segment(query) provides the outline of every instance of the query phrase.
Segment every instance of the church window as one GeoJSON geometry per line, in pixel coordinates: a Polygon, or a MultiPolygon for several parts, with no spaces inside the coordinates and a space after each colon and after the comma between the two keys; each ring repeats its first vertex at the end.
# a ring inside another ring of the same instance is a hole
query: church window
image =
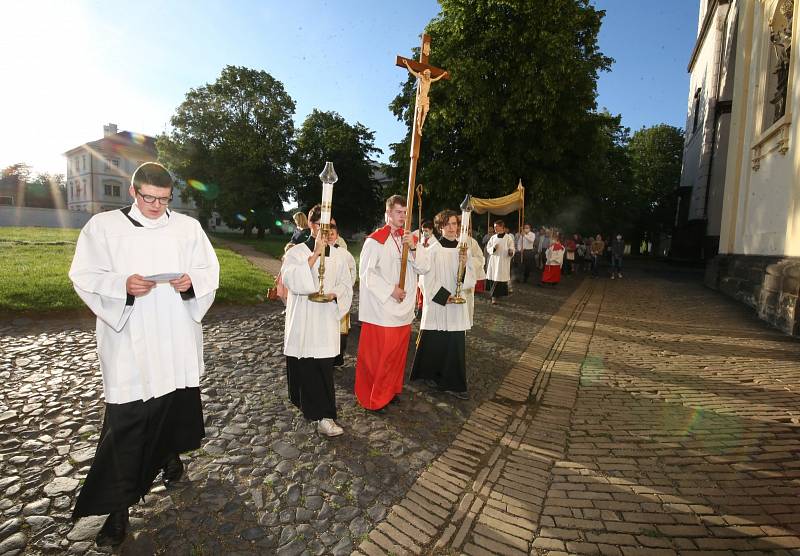
{"type": "Polygon", "coordinates": [[[692,132],[694,133],[697,129],[699,121],[700,110],[701,88],[697,88],[694,96],[693,109],[693,117],[692,132]]]}

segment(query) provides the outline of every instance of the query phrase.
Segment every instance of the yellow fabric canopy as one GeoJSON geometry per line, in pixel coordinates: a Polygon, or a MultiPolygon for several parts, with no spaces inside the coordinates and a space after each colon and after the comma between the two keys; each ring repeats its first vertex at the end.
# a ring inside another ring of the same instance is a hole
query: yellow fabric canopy
{"type": "Polygon", "coordinates": [[[522,211],[524,204],[524,188],[520,182],[515,192],[502,197],[491,199],[483,199],[472,197],[473,212],[480,214],[488,213],[496,215],[506,215],[515,211],[522,211]]]}

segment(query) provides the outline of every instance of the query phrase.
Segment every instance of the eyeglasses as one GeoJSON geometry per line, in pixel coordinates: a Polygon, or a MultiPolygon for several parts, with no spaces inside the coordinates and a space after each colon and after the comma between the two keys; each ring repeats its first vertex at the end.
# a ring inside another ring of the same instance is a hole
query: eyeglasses
{"type": "Polygon", "coordinates": [[[137,190],[136,194],[140,196],[145,203],[149,204],[153,204],[157,200],[160,205],[167,205],[174,197],[171,195],[167,197],[158,197],[150,195],[143,194],[137,190]]]}

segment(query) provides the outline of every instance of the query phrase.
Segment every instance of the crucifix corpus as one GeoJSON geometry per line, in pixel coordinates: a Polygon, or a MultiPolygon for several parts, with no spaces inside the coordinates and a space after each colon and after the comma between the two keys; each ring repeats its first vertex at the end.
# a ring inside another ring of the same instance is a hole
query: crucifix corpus
{"type": "MultiPolygon", "coordinates": [[[[407,195],[407,214],[405,224],[405,230],[410,231],[413,212],[413,207],[417,166],[423,127],[430,105],[429,94],[431,83],[443,79],[450,79],[447,71],[433,66],[428,63],[430,52],[430,36],[423,33],[419,61],[400,56],[396,57],[396,65],[407,69],[417,80],[417,92],[416,96],[412,137],[407,195]]],[[[398,287],[405,288],[405,276],[408,257],[408,246],[404,245],[402,255],[398,287]]]]}

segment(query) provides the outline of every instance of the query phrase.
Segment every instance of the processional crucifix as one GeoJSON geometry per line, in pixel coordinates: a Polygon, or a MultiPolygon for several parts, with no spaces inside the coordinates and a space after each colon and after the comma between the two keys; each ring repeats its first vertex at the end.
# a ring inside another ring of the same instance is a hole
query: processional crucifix
{"type": "MultiPolygon", "coordinates": [[[[410,157],[410,165],[407,194],[407,214],[405,224],[405,230],[410,231],[413,212],[412,213],[414,199],[417,164],[422,136],[422,129],[430,107],[429,90],[432,83],[441,79],[450,79],[447,71],[428,64],[430,52],[430,36],[423,33],[419,61],[400,56],[396,56],[396,65],[407,69],[417,80],[417,86],[410,157]]],[[[404,289],[406,269],[408,257],[408,246],[404,244],[401,261],[400,274],[398,286],[404,289]]]]}

